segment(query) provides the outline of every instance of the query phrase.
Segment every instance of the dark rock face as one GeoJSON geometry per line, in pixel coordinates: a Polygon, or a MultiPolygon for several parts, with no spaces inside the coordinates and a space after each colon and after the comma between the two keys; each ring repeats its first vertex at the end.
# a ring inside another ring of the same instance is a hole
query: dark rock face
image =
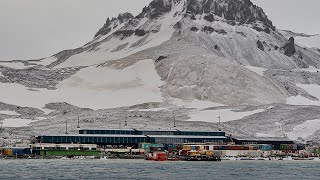
{"type": "Polygon", "coordinates": [[[196,27],[192,27],[190,30],[190,31],[197,32],[200,30],[196,27]]]}
{"type": "Polygon", "coordinates": [[[107,34],[112,30],[110,26],[111,24],[111,22],[109,18],[106,20],[106,22],[102,28],[96,33],[94,37],[96,37],[100,35],[106,35],[107,34]]]}
{"type": "Polygon", "coordinates": [[[146,31],[142,29],[136,29],[135,31],[135,35],[140,36],[145,36],[146,35],[146,31]]]}
{"type": "Polygon", "coordinates": [[[153,0],[149,5],[149,14],[150,12],[149,17],[150,19],[154,19],[159,17],[163,14],[169,12],[170,12],[172,7],[170,6],[173,4],[169,3],[164,2],[166,1],[160,0],[153,0]]]}
{"type": "Polygon", "coordinates": [[[117,18],[120,22],[121,24],[125,22],[127,20],[133,19],[135,17],[130,13],[126,13],[122,14],[119,14],[117,18]]]}
{"type": "Polygon", "coordinates": [[[207,33],[211,33],[215,32],[214,28],[213,28],[209,26],[204,26],[206,27],[203,27],[202,31],[207,33]]]}
{"type": "Polygon", "coordinates": [[[214,48],[219,51],[220,51],[220,47],[217,45],[215,45],[214,48]]]}
{"type": "Polygon", "coordinates": [[[122,40],[126,38],[127,37],[129,37],[135,33],[135,31],[133,30],[119,30],[114,33],[112,34],[119,37],[121,38],[119,39],[123,39],[122,40]]]}
{"type": "Polygon", "coordinates": [[[202,12],[202,8],[199,4],[198,0],[188,0],[187,9],[187,13],[195,15],[196,14],[201,14],[202,12]]]}
{"type": "Polygon", "coordinates": [[[214,19],[214,15],[213,14],[209,14],[209,15],[204,16],[204,19],[210,22],[212,22],[216,19],[214,19]]]}
{"type": "Polygon", "coordinates": [[[293,37],[290,37],[288,43],[283,47],[284,51],[284,54],[289,57],[293,56],[296,52],[295,46],[294,39],[293,37]]]}
{"type": "Polygon", "coordinates": [[[164,59],[167,59],[169,57],[165,56],[159,56],[156,60],[155,62],[157,63],[164,59]]]}
{"type": "Polygon", "coordinates": [[[320,49],[317,49],[318,52],[320,52],[320,49]]]}
{"type": "Polygon", "coordinates": [[[113,29],[117,27],[118,25],[119,24],[115,24],[112,28],[111,26],[112,26],[114,22],[118,20],[120,24],[121,24],[134,18],[134,16],[130,13],[125,13],[123,14],[119,14],[117,18],[112,18],[110,21],[109,17],[106,21],[106,22],[100,30],[96,33],[94,37],[96,37],[100,35],[105,35],[111,32],[112,30],[113,29]]]}
{"type": "Polygon", "coordinates": [[[214,32],[216,32],[216,33],[225,35],[228,33],[226,31],[221,29],[222,30],[217,30],[209,26],[204,26],[202,30],[202,31],[210,34],[214,32]]]}
{"type": "Polygon", "coordinates": [[[181,29],[182,27],[182,26],[181,22],[177,22],[174,26],[174,29],[181,29]]]}
{"type": "Polygon", "coordinates": [[[270,34],[271,30],[268,28],[261,28],[257,26],[253,26],[253,30],[254,29],[257,31],[262,32],[262,31],[267,33],[270,34]]]}
{"type": "Polygon", "coordinates": [[[259,40],[258,39],[257,44],[258,48],[263,51],[264,51],[264,47],[263,43],[259,40]]]}
{"type": "Polygon", "coordinates": [[[237,34],[239,34],[244,37],[247,37],[245,33],[241,32],[237,32],[237,34]]]}
{"type": "Polygon", "coordinates": [[[222,29],[217,29],[219,30],[215,30],[216,33],[226,35],[228,33],[226,31],[222,29]]]}

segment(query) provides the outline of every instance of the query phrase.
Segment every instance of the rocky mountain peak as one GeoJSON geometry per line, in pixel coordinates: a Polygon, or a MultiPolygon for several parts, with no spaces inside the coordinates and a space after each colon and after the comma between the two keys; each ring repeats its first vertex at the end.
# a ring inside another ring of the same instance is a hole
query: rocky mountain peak
{"type": "Polygon", "coordinates": [[[202,18],[210,22],[212,22],[218,19],[222,20],[232,25],[241,25],[245,24],[249,25],[253,28],[258,31],[263,31],[269,34],[271,30],[276,30],[272,23],[268,18],[261,8],[255,5],[249,0],[153,0],[149,5],[144,7],[141,13],[135,17],[129,13],[119,14],[118,17],[110,19],[108,18],[106,22],[102,28],[96,33],[95,37],[102,35],[106,35],[121,24],[126,22],[130,22],[128,26],[134,22],[130,21],[133,20],[136,22],[143,18],[147,18],[151,20],[155,20],[172,11],[176,14],[182,14],[185,18],[189,18],[193,20],[201,19],[202,18]],[[179,5],[179,6],[183,8],[175,8],[179,5]]]}
{"type": "Polygon", "coordinates": [[[197,15],[201,15],[205,14],[205,18],[213,19],[209,17],[214,15],[225,19],[229,24],[233,25],[252,24],[254,29],[260,31],[264,31],[268,33],[272,30],[276,30],[272,23],[268,18],[261,8],[255,5],[249,0],[186,0],[187,4],[186,5],[186,13],[190,15],[192,19],[195,19],[197,15]]]}

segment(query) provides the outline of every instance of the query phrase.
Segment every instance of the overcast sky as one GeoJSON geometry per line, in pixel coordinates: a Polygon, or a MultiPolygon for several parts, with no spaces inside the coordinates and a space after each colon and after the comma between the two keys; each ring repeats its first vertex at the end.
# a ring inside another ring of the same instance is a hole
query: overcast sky
{"type": "MultiPolygon", "coordinates": [[[[148,4],[152,0],[0,0],[0,60],[21,59],[31,59],[49,56],[62,50],[81,46],[92,39],[94,35],[104,23],[107,17],[112,17],[123,12],[130,12],[136,15],[140,12],[143,7],[148,4]]],[[[320,25],[319,21],[320,13],[318,9],[320,6],[320,0],[252,0],[253,2],[262,7],[269,17],[278,28],[313,34],[320,33],[320,25]]]]}

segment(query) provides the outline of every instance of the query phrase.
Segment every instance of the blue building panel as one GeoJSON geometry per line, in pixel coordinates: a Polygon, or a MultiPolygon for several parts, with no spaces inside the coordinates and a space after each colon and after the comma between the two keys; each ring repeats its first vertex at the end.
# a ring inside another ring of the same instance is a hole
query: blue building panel
{"type": "Polygon", "coordinates": [[[79,134],[109,134],[128,135],[175,135],[194,136],[225,136],[225,132],[219,131],[204,131],[186,130],[180,130],[176,129],[170,130],[158,130],[160,129],[154,130],[150,130],[142,129],[144,130],[134,129],[81,129],[80,131],[79,129],[79,134]]]}

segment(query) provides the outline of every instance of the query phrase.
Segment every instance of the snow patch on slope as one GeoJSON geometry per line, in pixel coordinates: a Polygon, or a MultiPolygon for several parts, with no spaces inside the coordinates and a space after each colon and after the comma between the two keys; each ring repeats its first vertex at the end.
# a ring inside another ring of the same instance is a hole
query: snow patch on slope
{"type": "Polygon", "coordinates": [[[21,62],[17,62],[11,61],[13,62],[0,62],[0,66],[2,66],[15,69],[23,69],[25,68],[32,67],[35,65],[29,66],[25,66],[25,64],[21,62]]]}
{"type": "Polygon", "coordinates": [[[2,121],[2,126],[5,127],[9,127],[13,128],[18,127],[25,127],[29,125],[32,121],[31,119],[6,119],[2,121]]]}
{"type": "Polygon", "coordinates": [[[15,116],[21,115],[19,114],[14,111],[0,111],[0,114],[11,115],[15,115],[13,116],[17,115],[15,116]]]}
{"type": "Polygon", "coordinates": [[[297,44],[303,46],[303,47],[316,48],[320,48],[320,35],[313,35],[315,36],[305,37],[296,37],[295,39],[297,44]]]}
{"type": "Polygon", "coordinates": [[[320,130],[320,120],[318,119],[314,119],[316,120],[309,120],[295,127],[294,127],[292,132],[287,133],[287,136],[292,140],[296,140],[300,137],[301,138],[306,138],[311,135],[315,133],[318,130],[320,130]]]}
{"type": "Polygon", "coordinates": [[[269,70],[264,68],[252,66],[243,66],[250,70],[262,76],[263,76],[264,72],[265,71],[269,70]]]}
{"type": "Polygon", "coordinates": [[[138,62],[132,66],[122,70],[114,69],[107,67],[90,67],[83,69],[70,78],[57,85],[57,90],[37,89],[34,91],[30,91],[24,86],[17,84],[6,84],[0,83],[0,101],[5,103],[42,109],[45,104],[56,102],[66,102],[73,105],[86,108],[97,109],[103,109],[134,105],[149,102],[162,102],[162,98],[160,88],[164,83],[156,72],[153,60],[145,60],[138,62]]]}
{"type": "MultiPolygon", "coordinates": [[[[287,104],[296,105],[313,105],[320,106],[320,101],[314,101],[306,98],[300,95],[298,96],[292,96],[288,98],[287,99],[287,104]]],[[[303,89],[308,93],[313,96],[319,99],[320,99],[320,86],[318,85],[312,84],[308,85],[302,84],[297,84],[297,86],[303,89]]]]}
{"type": "Polygon", "coordinates": [[[219,121],[218,117],[220,116],[221,117],[221,121],[219,122],[226,122],[230,121],[239,120],[247,116],[249,116],[255,114],[260,113],[265,111],[265,109],[260,109],[252,111],[242,112],[235,112],[234,109],[222,109],[220,110],[209,110],[199,111],[193,114],[191,114],[189,115],[190,119],[187,121],[196,121],[214,123],[218,123],[219,121]]]}
{"type": "Polygon", "coordinates": [[[57,61],[57,58],[52,56],[47,58],[46,58],[40,61],[41,62],[35,62],[39,65],[41,65],[45,66],[49,65],[54,62],[57,61]]]}
{"type": "Polygon", "coordinates": [[[256,133],[256,136],[259,137],[277,137],[275,135],[262,133],[256,133]]]}

